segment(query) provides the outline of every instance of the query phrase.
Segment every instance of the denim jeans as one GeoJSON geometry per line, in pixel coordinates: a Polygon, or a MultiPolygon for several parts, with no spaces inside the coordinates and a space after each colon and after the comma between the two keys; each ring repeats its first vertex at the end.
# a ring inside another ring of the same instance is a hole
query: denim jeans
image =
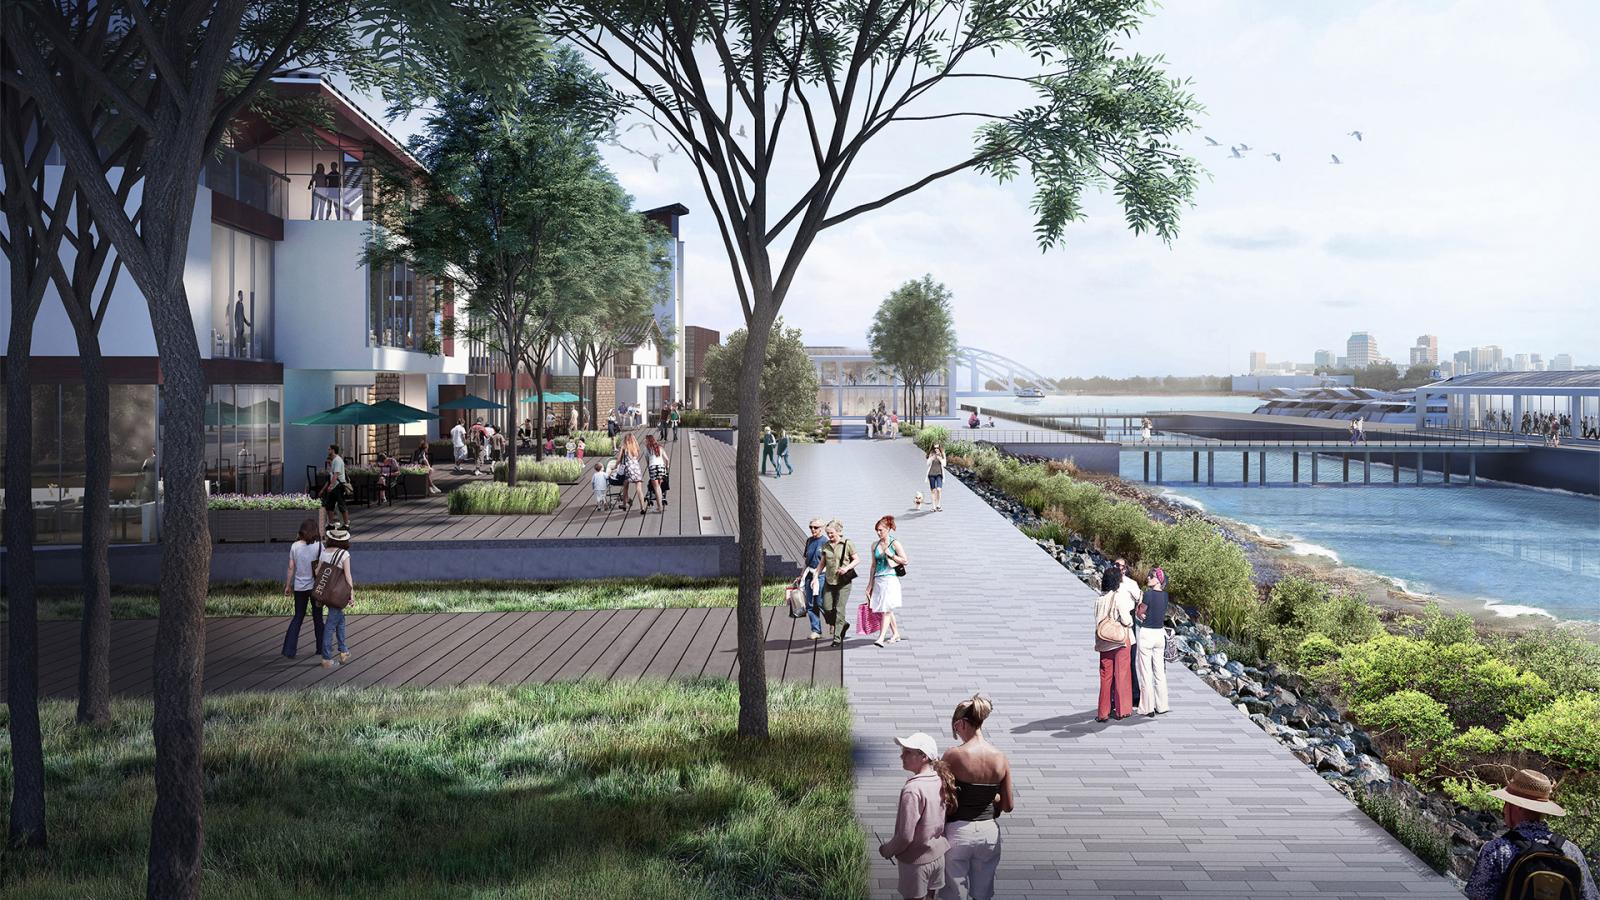
{"type": "Polygon", "coordinates": [[[789,452],[786,450],[777,456],[774,465],[775,472],[780,462],[786,469],[788,474],[793,474],[793,468],[789,458],[789,452]]]}
{"type": "Polygon", "coordinates": [[[292,658],[297,655],[299,636],[308,605],[310,607],[313,620],[313,633],[318,655],[323,652],[324,640],[322,606],[311,599],[311,591],[294,591],[295,611],[287,630],[282,652],[284,656],[292,658]]]}
{"type": "Polygon", "coordinates": [[[823,630],[823,624],[821,616],[822,606],[822,596],[815,579],[807,579],[802,582],[808,618],[812,632],[820,634],[823,630]]]}
{"type": "Polygon", "coordinates": [[[345,622],[345,613],[343,609],[337,609],[329,607],[327,613],[324,628],[322,655],[325,660],[332,660],[335,654],[335,645],[338,653],[347,652],[345,622]]]}

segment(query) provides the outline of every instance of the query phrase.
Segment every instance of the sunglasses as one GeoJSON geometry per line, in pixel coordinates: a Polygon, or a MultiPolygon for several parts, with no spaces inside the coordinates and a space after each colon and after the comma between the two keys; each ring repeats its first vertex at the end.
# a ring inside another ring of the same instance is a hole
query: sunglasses
{"type": "Polygon", "coordinates": [[[812,530],[820,530],[823,526],[819,524],[813,524],[808,527],[812,530]]]}

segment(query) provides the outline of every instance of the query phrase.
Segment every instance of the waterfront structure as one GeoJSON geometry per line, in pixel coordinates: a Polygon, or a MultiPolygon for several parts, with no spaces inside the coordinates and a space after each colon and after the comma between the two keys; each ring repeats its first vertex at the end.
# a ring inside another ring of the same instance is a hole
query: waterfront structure
{"type": "Polygon", "coordinates": [[[1259,351],[1252,351],[1249,357],[1249,373],[1254,374],[1261,373],[1267,370],[1267,353],[1259,351]]]}
{"type": "Polygon", "coordinates": [[[1369,332],[1364,331],[1352,332],[1347,342],[1347,368],[1362,369],[1381,361],[1376,340],[1369,332]]]}
{"type": "MultiPolygon", "coordinates": [[[[1305,418],[1353,420],[1357,418],[1375,424],[1416,425],[1415,399],[1411,391],[1392,392],[1354,387],[1351,380],[1342,384],[1300,388],[1285,386],[1272,388],[1266,403],[1254,410],[1254,414],[1305,418]]],[[[1447,420],[1447,406],[1443,398],[1432,398],[1427,409],[1427,415],[1434,426],[1443,426],[1447,420]]]]}
{"type": "MultiPolygon", "coordinates": [[[[885,410],[906,417],[916,411],[906,409],[904,386],[893,369],[877,360],[868,349],[837,346],[808,346],[806,351],[818,373],[817,411],[820,416],[835,419],[861,419],[881,405],[885,410]]],[[[918,402],[921,406],[921,414],[930,417],[952,417],[958,414],[955,389],[962,357],[959,350],[957,356],[951,358],[945,370],[935,374],[919,392],[918,402]]]]}
{"type": "MultiPolygon", "coordinates": [[[[1584,417],[1600,417],[1600,371],[1553,371],[1549,372],[1483,372],[1453,377],[1418,388],[1413,392],[1413,406],[1425,403],[1431,411],[1441,400],[1446,408],[1444,425],[1452,428],[1497,430],[1502,415],[1508,417],[1514,431],[1520,431],[1523,414],[1568,416],[1569,423],[1580,423],[1584,417]]],[[[1570,425],[1564,433],[1568,439],[1576,437],[1570,425]]],[[[1430,413],[1427,424],[1431,428],[1436,422],[1430,413]]]]}
{"type": "Polygon", "coordinates": [[[1332,368],[1335,364],[1335,356],[1332,351],[1324,349],[1320,349],[1314,352],[1313,364],[1316,369],[1332,368]]]}

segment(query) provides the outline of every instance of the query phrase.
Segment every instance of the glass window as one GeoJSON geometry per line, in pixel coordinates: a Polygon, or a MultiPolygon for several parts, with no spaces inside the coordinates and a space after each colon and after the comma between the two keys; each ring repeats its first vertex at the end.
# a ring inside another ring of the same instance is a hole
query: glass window
{"type": "Polygon", "coordinates": [[[272,295],[273,241],[213,223],[212,230],[212,260],[213,324],[211,334],[212,358],[268,359],[272,351],[272,295]]]}
{"type": "Polygon", "coordinates": [[[370,331],[373,345],[437,353],[442,331],[442,308],[450,294],[449,287],[419,273],[406,263],[397,263],[383,268],[373,275],[373,295],[369,308],[372,321],[370,331]]]}

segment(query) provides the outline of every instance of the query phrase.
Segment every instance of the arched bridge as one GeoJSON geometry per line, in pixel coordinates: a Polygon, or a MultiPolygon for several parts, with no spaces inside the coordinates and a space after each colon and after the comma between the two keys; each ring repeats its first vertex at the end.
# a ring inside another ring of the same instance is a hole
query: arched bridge
{"type": "Polygon", "coordinates": [[[1035,370],[1014,360],[996,353],[978,348],[962,346],[957,348],[955,356],[958,372],[965,372],[965,378],[957,377],[957,382],[952,387],[958,392],[964,394],[979,394],[988,393],[984,388],[985,383],[991,379],[1001,382],[1008,394],[1019,387],[1019,378],[1043,390],[1050,390],[1054,382],[1035,370]]]}

